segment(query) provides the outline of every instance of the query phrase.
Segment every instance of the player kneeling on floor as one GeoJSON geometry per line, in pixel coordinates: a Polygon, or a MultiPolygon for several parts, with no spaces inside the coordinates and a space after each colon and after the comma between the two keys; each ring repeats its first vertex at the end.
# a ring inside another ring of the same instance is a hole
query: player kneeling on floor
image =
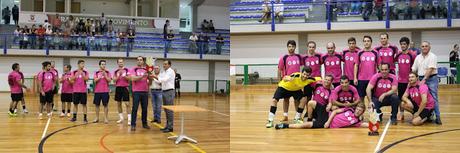
{"type": "Polygon", "coordinates": [[[404,94],[402,98],[402,102],[401,104],[404,109],[412,113],[413,117],[411,123],[414,125],[421,125],[429,118],[433,111],[434,107],[434,101],[433,97],[429,93],[428,86],[419,82],[417,74],[413,72],[409,74],[409,85],[404,94]]]}

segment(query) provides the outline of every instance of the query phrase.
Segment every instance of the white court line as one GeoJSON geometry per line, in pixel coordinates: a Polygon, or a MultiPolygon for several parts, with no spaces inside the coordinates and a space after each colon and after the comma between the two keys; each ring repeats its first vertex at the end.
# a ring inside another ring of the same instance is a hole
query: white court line
{"type": "Polygon", "coordinates": [[[381,136],[380,137],[379,141],[374,151],[374,153],[375,153],[379,150],[385,136],[391,121],[391,119],[389,119],[381,136]]]}
{"type": "Polygon", "coordinates": [[[48,116],[48,120],[42,135],[41,139],[43,139],[45,137],[47,129],[48,129],[50,123],[53,113],[52,111],[50,116],[48,116]]]}
{"type": "MultiPolygon", "coordinates": [[[[269,111],[260,111],[244,110],[230,110],[231,113],[266,113],[269,111]]],[[[460,112],[454,112],[452,113],[441,113],[441,115],[460,115],[460,112]]],[[[391,114],[391,112],[381,112],[384,114],[391,114]]]]}
{"type": "Polygon", "coordinates": [[[210,111],[215,113],[221,115],[229,117],[231,115],[221,113],[213,110],[210,110],[210,111]]]}

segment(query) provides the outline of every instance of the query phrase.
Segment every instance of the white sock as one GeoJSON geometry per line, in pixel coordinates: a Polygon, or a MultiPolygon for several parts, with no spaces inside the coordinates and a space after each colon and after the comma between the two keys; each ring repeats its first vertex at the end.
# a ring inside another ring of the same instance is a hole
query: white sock
{"type": "Polygon", "coordinates": [[[119,113],[120,120],[123,120],[123,113],[119,113]]]}
{"type": "Polygon", "coordinates": [[[128,120],[131,120],[131,114],[128,114],[128,120]]]}
{"type": "Polygon", "coordinates": [[[269,113],[268,119],[269,118],[268,120],[270,121],[273,121],[275,116],[275,114],[270,112],[269,113]]]}
{"type": "Polygon", "coordinates": [[[286,117],[289,115],[287,114],[289,113],[285,112],[282,114],[286,117]]]}
{"type": "Polygon", "coordinates": [[[294,119],[296,120],[300,118],[301,115],[302,114],[297,112],[294,119]]]}

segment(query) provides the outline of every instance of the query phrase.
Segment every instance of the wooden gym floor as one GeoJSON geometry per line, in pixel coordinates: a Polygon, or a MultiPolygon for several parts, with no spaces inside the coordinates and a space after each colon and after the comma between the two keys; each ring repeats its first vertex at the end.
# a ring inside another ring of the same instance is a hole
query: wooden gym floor
{"type": "MultiPolygon", "coordinates": [[[[374,152],[377,146],[380,136],[367,136],[368,128],[321,129],[291,129],[275,130],[275,128],[266,128],[265,125],[267,120],[269,108],[276,86],[274,85],[251,85],[244,87],[240,85],[232,86],[230,113],[231,117],[230,134],[230,148],[232,152],[360,152],[367,153],[374,152]]],[[[430,123],[416,127],[412,126],[408,121],[412,118],[411,114],[405,112],[405,122],[399,122],[398,125],[390,125],[380,147],[377,148],[382,152],[385,147],[387,152],[415,152],[419,153],[426,152],[459,152],[460,144],[457,140],[460,136],[460,86],[452,85],[442,85],[439,90],[441,117],[444,124],[440,126],[430,123]]],[[[389,116],[390,107],[384,107],[384,122],[379,131],[381,137],[389,116]]],[[[276,121],[278,124],[282,117],[282,102],[279,102],[276,117],[276,121]]],[[[292,120],[296,111],[291,101],[289,112],[289,119],[292,120]]]]}
{"type": "MultiPolygon", "coordinates": [[[[99,123],[82,124],[83,115],[81,105],[79,108],[77,122],[73,123],[66,117],[60,118],[61,103],[58,104],[58,111],[55,111],[45,135],[51,135],[43,142],[41,138],[47,123],[47,117],[43,120],[39,120],[37,115],[39,103],[38,97],[32,96],[27,96],[25,100],[29,114],[22,114],[22,108],[19,104],[18,117],[10,118],[7,113],[11,99],[9,93],[0,93],[0,113],[0,152],[37,152],[41,141],[44,153],[78,152],[82,153],[105,152],[217,152],[229,152],[229,128],[230,124],[229,119],[229,97],[206,95],[185,95],[175,100],[175,105],[193,105],[207,109],[209,112],[189,113],[185,113],[185,134],[190,137],[198,141],[198,144],[188,143],[183,142],[177,145],[171,140],[166,140],[169,136],[180,133],[180,117],[178,113],[175,113],[174,133],[162,133],[159,129],[164,126],[166,121],[164,111],[162,111],[162,125],[149,123],[151,130],[146,130],[141,127],[140,115],[138,115],[137,128],[135,132],[131,132],[126,124],[126,118],[124,124],[117,124],[118,116],[117,107],[112,94],[109,104],[109,124],[99,123]]],[[[91,122],[94,118],[94,104],[92,104],[92,94],[89,94],[88,101],[88,121],[91,122]]],[[[149,97],[148,114],[148,120],[152,120],[151,102],[149,97]]],[[[55,96],[55,101],[60,101],[59,96],[55,96]]],[[[142,113],[139,107],[138,114],[142,113]]],[[[101,116],[103,115],[101,106],[101,116]]]]}

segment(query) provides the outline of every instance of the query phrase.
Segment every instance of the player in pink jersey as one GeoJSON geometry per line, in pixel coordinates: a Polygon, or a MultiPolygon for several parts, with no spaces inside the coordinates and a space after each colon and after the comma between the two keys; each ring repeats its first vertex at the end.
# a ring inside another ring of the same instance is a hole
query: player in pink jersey
{"type": "Polygon", "coordinates": [[[63,69],[64,71],[61,78],[60,77],[59,81],[62,85],[61,90],[61,97],[62,107],[62,111],[60,116],[63,117],[64,117],[66,113],[65,111],[67,107],[67,116],[70,117],[71,117],[70,111],[71,107],[71,104],[73,100],[73,85],[70,81],[71,77],[71,65],[65,65],[63,69]]]}
{"type": "Polygon", "coordinates": [[[339,55],[341,54],[335,52],[336,46],[335,48],[335,43],[331,42],[330,42],[328,43],[327,44],[327,49],[328,53],[324,55],[323,55],[321,60],[324,64],[325,69],[325,73],[326,75],[330,74],[335,77],[334,78],[332,82],[332,83],[334,86],[335,87],[339,85],[340,85],[340,78],[342,74],[342,67],[341,63],[342,59],[342,55],[339,55]]]}
{"type": "Polygon", "coordinates": [[[118,69],[114,71],[113,79],[115,83],[116,88],[115,95],[115,101],[117,101],[118,107],[119,119],[116,123],[122,123],[124,120],[123,116],[122,101],[124,103],[127,115],[128,122],[126,123],[131,126],[131,108],[129,100],[129,95],[128,86],[129,88],[130,73],[128,68],[124,67],[124,60],[120,58],[121,59],[117,59],[118,69]]]}
{"type": "MultiPolygon", "coordinates": [[[[398,96],[402,101],[402,97],[406,89],[407,89],[409,74],[411,72],[411,68],[414,62],[416,56],[413,52],[408,49],[409,47],[410,42],[409,38],[405,37],[402,37],[399,42],[400,42],[401,50],[395,57],[395,58],[398,63],[397,68],[398,66],[398,96]]],[[[404,120],[404,110],[401,105],[400,110],[400,112],[397,119],[400,120],[404,120]]]]}
{"type": "Polygon", "coordinates": [[[381,45],[376,47],[375,49],[379,55],[379,64],[386,63],[390,64],[390,73],[395,74],[395,57],[398,52],[398,48],[396,46],[389,44],[388,39],[389,41],[389,37],[388,33],[381,33],[380,36],[380,41],[381,45]]]}
{"type": "Polygon", "coordinates": [[[138,111],[139,104],[141,105],[141,109],[142,117],[141,117],[143,128],[148,129],[150,129],[147,122],[147,118],[148,96],[148,82],[152,80],[148,77],[148,73],[145,67],[145,58],[141,56],[140,56],[138,57],[137,58],[137,66],[132,69],[130,73],[130,77],[132,82],[133,98],[133,103],[131,121],[131,131],[135,131],[136,129],[137,109],[138,111]]]}
{"type": "Polygon", "coordinates": [[[435,100],[434,99],[429,92],[428,86],[419,82],[418,81],[418,77],[417,73],[413,72],[412,71],[409,75],[409,85],[404,94],[402,98],[403,100],[401,104],[404,109],[412,113],[413,115],[412,124],[415,125],[422,125],[431,115],[434,109],[435,100]]]}
{"type": "MultiPolygon", "coordinates": [[[[300,72],[300,68],[303,64],[301,55],[295,53],[296,46],[296,42],[293,40],[289,40],[287,43],[288,54],[283,55],[279,60],[278,67],[278,77],[281,81],[284,76],[288,76],[293,73],[298,72],[300,72]]],[[[288,121],[289,100],[288,98],[284,99],[283,100],[283,108],[284,114],[283,112],[284,117],[282,121],[288,121]]],[[[297,108],[300,102],[296,101],[295,102],[295,108],[297,108]]]]}
{"type": "Polygon", "coordinates": [[[83,60],[78,60],[78,69],[73,71],[72,72],[70,81],[73,85],[73,101],[74,105],[73,116],[71,120],[73,122],[77,121],[78,104],[82,104],[83,114],[84,116],[83,121],[84,123],[88,123],[87,116],[87,83],[86,83],[89,78],[89,73],[85,70],[84,69],[85,65],[85,61],[83,60]]]}
{"type": "Polygon", "coordinates": [[[354,83],[354,71],[355,65],[358,59],[358,53],[360,52],[360,48],[356,46],[356,40],[354,37],[350,37],[347,42],[349,47],[347,49],[343,50],[342,54],[344,65],[344,75],[351,79],[350,82],[351,85],[355,86],[358,85],[354,83]]]}
{"type": "Polygon", "coordinates": [[[368,123],[364,123],[359,119],[364,113],[365,107],[363,103],[359,103],[356,108],[357,109],[349,108],[345,108],[337,109],[331,112],[324,115],[313,121],[311,121],[305,122],[301,124],[290,124],[284,123],[278,124],[274,127],[278,130],[279,129],[291,128],[289,129],[306,129],[313,128],[311,129],[318,128],[336,128],[359,127],[366,128],[368,127],[368,123]]]}
{"type": "Polygon", "coordinates": [[[59,74],[57,70],[56,68],[55,70],[55,61],[50,61],[51,65],[50,73],[51,72],[53,73],[55,78],[56,78],[56,80],[55,84],[53,88],[53,98],[52,107],[53,111],[57,111],[54,106],[55,102],[53,101],[55,100],[54,96],[58,94],[59,86],[59,74]]]}
{"type": "Polygon", "coordinates": [[[376,51],[372,49],[372,37],[366,35],[366,36],[363,37],[363,41],[364,47],[362,51],[358,53],[358,58],[355,64],[354,73],[354,83],[357,84],[357,90],[360,97],[361,102],[363,102],[366,95],[366,89],[372,76],[377,73],[378,61],[378,55],[376,51]]]}
{"type": "Polygon", "coordinates": [[[340,82],[341,85],[337,86],[332,92],[330,98],[330,103],[332,103],[332,110],[334,110],[338,108],[349,107],[353,107],[353,108],[360,102],[360,98],[357,91],[355,87],[350,85],[350,81],[347,76],[345,76],[345,75],[341,77],[340,82]]]}
{"type": "MultiPolygon", "coordinates": [[[[24,97],[23,99],[24,96],[22,88],[26,88],[24,89],[29,90],[23,83],[23,79],[24,77],[21,71],[20,70],[20,66],[17,62],[12,65],[12,69],[13,71],[9,73],[8,78],[8,83],[10,87],[12,101],[10,104],[8,115],[9,113],[10,117],[18,116],[17,115],[15,111],[14,113],[14,108],[15,110],[19,101],[23,101],[24,97]]],[[[25,106],[26,105],[23,105],[23,110],[25,106]]]]}
{"type": "MultiPolygon", "coordinates": [[[[389,63],[382,63],[380,66],[380,73],[375,74],[371,79],[366,89],[367,97],[369,102],[373,102],[370,104],[375,108],[377,113],[381,113],[381,106],[391,106],[391,123],[396,126],[397,122],[397,115],[400,101],[396,94],[397,90],[397,77],[394,75],[389,73],[389,63]]],[[[382,121],[382,113],[380,116],[380,121],[382,121]]]]}
{"type": "MultiPolygon", "coordinates": [[[[321,58],[321,54],[316,53],[315,51],[316,47],[316,43],[313,41],[309,41],[307,44],[308,51],[307,51],[305,56],[302,57],[302,62],[304,63],[304,67],[310,67],[312,70],[311,77],[321,77],[321,64],[322,66],[321,58]]],[[[309,101],[310,101],[312,97],[315,84],[311,84],[304,87],[304,94],[306,97],[308,102],[309,101]]]]}
{"type": "Polygon", "coordinates": [[[104,107],[104,123],[108,125],[108,113],[109,93],[110,92],[109,87],[109,83],[111,82],[112,78],[110,73],[106,68],[106,62],[105,60],[101,60],[100,59],[99,64],[100,69],[94,73],[94,76],[93,76],[95,84],[94,93],[94,98],[93,102],[95,105],[96,118],[94,119],[93,123],[95,123],[99,122],[99,116],[100,106],[101,100],[104,107]]]}
{"type": "Polygon", "coordinates": [[[333,79],[333,75],[326,75],[324,79],[319,83],[314,83],[315,88],[314,91],[313,95],[312,100],[308,101],[302,101],[298,108],[298,110],[295,117],[295,122],[298,123],[302,123],[300,122],[302,121],[298,120],[303,112],[304,108],[304,106],[307,106],[307,112],[303,118],[307,118],[307,121],[311,121],[314,118],[318,118],[319,116],[323,116],[326,114],[327,110],[327,106],[329,103],[329,99],[332,88],[331,84],[333,79]]]}
{"type": "MultiPolygon", "coordinates": [[[[54,74],[50,71],[51,69],[51,63],[47,61],[46,61],[42,63],[44,70],[37,76],[39,89],[38,90],[40,93],[40,101],[42,106],[46,106],[46,110],[49,118],[51,116],[53,99],[53,95],[54,85],[57,79],[54,74]]],[[[38,118],[42,119],[42,112],[41,111],[38,118]]]]}

